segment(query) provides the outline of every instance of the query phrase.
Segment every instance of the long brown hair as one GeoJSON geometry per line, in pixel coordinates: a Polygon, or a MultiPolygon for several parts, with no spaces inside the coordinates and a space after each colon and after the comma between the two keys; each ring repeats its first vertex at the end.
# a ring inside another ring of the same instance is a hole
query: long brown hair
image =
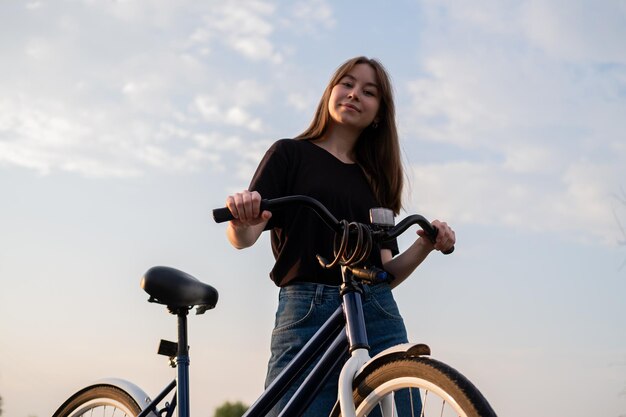
{"type": "Polygon", "coordinates": [[[308,128],[294,139],[313,140],[322,137],[327,131],[331,118],[328,105],[332,89],[347,74],[358,64],[369,64],[375,72],[380,92],[380,104],[376,125],[371,125],[362,131],[355,146],[355,154],[357,163],[361,166],[367,177],[373,192],[380,205],[392,209],[397,215],[402,207],[402,193],[404,177],[395,117],[395,108],[391,83],[387,72],[381,63],[375,59],[360,56],[351,59],[339,66],[329,82],[321,98],[312,121],[308,128]]]}

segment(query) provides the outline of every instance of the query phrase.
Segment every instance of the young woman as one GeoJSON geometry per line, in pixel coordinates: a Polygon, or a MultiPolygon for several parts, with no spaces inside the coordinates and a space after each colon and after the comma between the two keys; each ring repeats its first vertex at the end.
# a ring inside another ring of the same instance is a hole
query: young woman
{"type": "MultiPolygon", "coordinates": [[[[280,290],[275,327],[272,334],[271,349],[266,385],[272,381],[340,304],[339,287],[341,275],[340,269],[326,270],[319,265],[316,254],[333,260],[333,234],[312,211],[307,209],[260,211],[260,200],[290,195],[307,195],[320,201],[339,219],[368,223],[370,207],[387,207],[397,215],[400,211],[404,173],[402,167],[395,118],[395,109],[390,81],[385,69],[377,60],[357,56],[342,64],[331,79],[322,96],[311,125],[295,139],[282,139],[273,144],[262,160],[247,190],[228,196],[226,204],[235,217],[227,226],[227,236],[233,246],[240,249],[253,245],[264,230],[270,230],[273,253],[276,261],[270,276],[280,290]]],[[[400,255],[395,242],[373,250],[368,261],[370,265],[382,268],[396,277],[391,283],[365,287],[364,308],[372,356],[395,344],[407,342],[406,330],[390,289],[406,279],[433,250],[446,251],[455,244],[455,233],[447,224],[436,220],[432,223],[440,230],[434,245],[419,231],[416,241],[400,255]]],[[[327,385],[309,408],[305,416],[327,416],[336,400],[338,374],[327,385]]],[[[287,402],[275,406],[276,415],[287,402]]]]}

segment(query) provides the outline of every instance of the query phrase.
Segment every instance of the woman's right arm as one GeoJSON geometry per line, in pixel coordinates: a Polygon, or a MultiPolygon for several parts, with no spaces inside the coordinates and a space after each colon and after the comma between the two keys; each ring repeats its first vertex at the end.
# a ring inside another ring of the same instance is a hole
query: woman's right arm
{"type": "Polygon", "coordinates": [[[235,248],[240,249],[246,248],[251,246],[256,242],[263,231],[268,221],[271,217],[271,212],[266,210],[260,211],[261,195],[255,191],[244,190],[244,191],[228,196],[226,200],[226,205],[229,209],[235,218],[229,222],[227,229],[227,237],[229,241],[235,248]]]}

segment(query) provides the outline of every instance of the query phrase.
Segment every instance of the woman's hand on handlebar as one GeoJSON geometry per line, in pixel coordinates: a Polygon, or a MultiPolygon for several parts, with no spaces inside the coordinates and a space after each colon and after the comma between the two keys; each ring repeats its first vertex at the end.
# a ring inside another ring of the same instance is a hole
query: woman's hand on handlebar
{"type": "MultiPolygon", "coordinates": [[[[434,220],[431,224],[436,228],[438,232],[434,243],[432,243],[434,249],[445,253],[454,247],[456,240],[455,233],[453,229],[446,223],[438,220],[434,220]]],[[[417,234],[422,237],[429,241],[429,240],[424,231],[418,228],[417,234]]]]}
{"type": "MultiPolygon", "coordinates": [[[[386,249],[381,250],[381,258],[385,270],[394,276],[394,280],[390,283],[392,287],[399,285],[403,280],[410,276],[413,272],[426,258],[433,250],[438,250],[447,255],[452,252],[456,240],[454,231],[444,222],[436,220],[429,224],[427,220],[419,216],[425,223],[417,223],[423,228],[418,228],[417,233],[420,237],[408,248],[397,256],[393,257],[390,250],[386,249]],[[436,236],[433,241],[432,236],[436,236]]],[[[417,215],[407,217],[410,219],[417,215]]]]}
{"type": "Polygon", "coordinates": [[[261,210],[261,197],[259,193],[255,191],[252,192],[245,190],[244,191],[228,196],[226,200],[226,206],[234,218],[229,221],[229,226],[227,229],[227,235],[228,239],[233,246],[238,249],[242,249],[252,246],[257,240],[261,234],[267,222],[271,217],[271,212],[265,210],[261,210]]]}
{"type": "Polygon", "coordinates": [[[271,218],[271,212],[266,210],[262,211],[260,208],[262,199],[260,194],[255,191],[244,190],[244,191],[233,194],[227,197],[226,202],[226,206],[230,211],[234,218],[231,222],[232,225],[238,228],[244,226],[252,226],[266,222],[271,218]]]}

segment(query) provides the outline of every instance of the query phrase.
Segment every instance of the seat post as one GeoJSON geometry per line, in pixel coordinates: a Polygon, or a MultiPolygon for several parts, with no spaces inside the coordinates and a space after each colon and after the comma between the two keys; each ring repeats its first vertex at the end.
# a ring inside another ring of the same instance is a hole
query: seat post
{"type": "Polygon", "coordinates": [[[176,359],[177,371],[177,391],[178,413],[179,417],[185,417],[189,416],[189,364],[190,364],[188,343],[187,322],[188,308],[181,308],[176,311],[178,319],[178,350],[176,359]]]}

